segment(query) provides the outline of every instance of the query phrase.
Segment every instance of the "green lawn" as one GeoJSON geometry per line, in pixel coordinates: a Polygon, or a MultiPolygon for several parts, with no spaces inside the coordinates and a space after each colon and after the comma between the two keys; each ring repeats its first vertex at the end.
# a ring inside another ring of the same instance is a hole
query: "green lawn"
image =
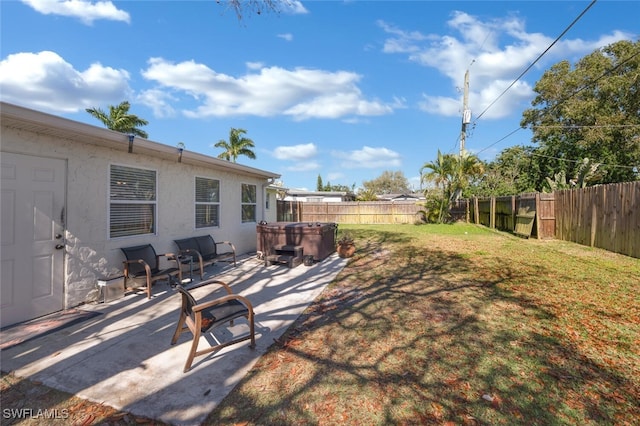
{"type": "Polygon", "coordinates": [[[527,240],[472,225],[455,225],[339,226],[354,235],[358,251],[338,277],[209,417],[207,424],[243,424],[314,425],[345,424],[377,425],[388,424],[432,424],[613,425],[636,424],[640,416],[640,260],[560,241],[527,240]]]}

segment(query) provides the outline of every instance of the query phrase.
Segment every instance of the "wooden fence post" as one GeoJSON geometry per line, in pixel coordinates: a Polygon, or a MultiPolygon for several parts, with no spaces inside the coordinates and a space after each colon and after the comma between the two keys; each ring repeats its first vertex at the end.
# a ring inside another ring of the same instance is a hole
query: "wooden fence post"
{"type": "Polygon", "coordinates": [[[517,212],[516,209],[516,196],[512,194],[511,199],[511,221],[512,227],[511,232],[515,231],[516,217],[517,212]]]}
{"type": "Polygon", "coordinates": [[[491,196],[490,201],[490,227],[491,229],[495,229],[495,225],[496,205],[496,200],[495,196],[491,196]]]}
{"type": "Polygon", "coordinates": [[[474,197],[474,213],[475,219],[474,217],[475,224],[479,224],[479,208],[478,197],[474,197]]]}

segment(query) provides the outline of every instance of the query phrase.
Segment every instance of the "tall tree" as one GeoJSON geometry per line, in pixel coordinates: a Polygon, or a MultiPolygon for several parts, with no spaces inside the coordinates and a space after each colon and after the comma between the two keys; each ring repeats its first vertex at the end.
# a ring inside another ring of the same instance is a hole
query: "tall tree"
{"type": "Polygon", "coordinates": [[[248,10],[259,15],[266,11],[267,12],[279,12],[283,6],[285,7],[293,5],[293,0],[229,0],[226,2],[221,2],[220,0],[216,0],[217,2],[234,9],[239,20],[242,19],[244,10],[248,10]]]}
{"type": "Polygon", "coordinates": [[[537,95],[532,103],[533,108],[524,111],[521,125],[532,129],[534,143],[539,144],[534,160],[539,163],[542,174],[538,179],[536,190],[544,183],[546,177],[552,177],[563,171],[567,177],[580,175],[583,159],[588,158],[590,162],[599,163],[598,173],[593,176],[592,183],[609,183],[636,180],[640,177],[640,41],[619,41],[592,53],[578,61],[573,69],[568,61],[559,62],[546,71],[535,87],[537,95]]]}
{"type": "Polygon", "coordinates": [[[102,122],[108,129],[123,133],[130,134],[147,139],[149,135],[138,127],[148,125],[148,121],[140,118],[136,115],[129,113],[130,105],[129,101],[123,101],[117,106],[109,106],[109,115],[99,108],[87,108],[86,112],[102,122]]]}
{"type": "Polygon", "coordinates": [[[398,194],[410,192],[409,182],[401,171],[383,171],[381,175],[378,177],[369,181],[363,181],[362,184],[364,191],[370,191],[379,194],[398,194]]]}
{"type": "Polygon", "coordinates": [[[471,154],[467,151],[463,151],[459,156],[453,156],[450,166],[452,175],[450,179],[451,187],[451,193],[450,197],[451,201],[459,199],[467,190],[472,182],[473,181],[480,178],[484,172],[484,165],[475,154],[471,154]]]}
{"type": "Polygon", "coordinates": [[[421,183],[430,182],[435,183],[439,196],[428,189],[424,192],[428,199],[432,200],[431,204],[437,204],[439,210],[438,219],[439,223],[444,220],[448,205],[462,196],[469,188],[474,179],[479,179],[484,172],[484,165],[476,156],[465,151],[460,154],[462,155],[443,154],[438,150],[436,161],[425,163],[420,170],[421,176],[421,183]]]}
{"type": "Polygon", "coordinates": [[[255,147],[254,142],[250,139],[242,136],[248,132],[244,129],[238,128],[230,128],[229,141],[222,139],[217,142],[214,146],[217,148],[221,148],[225,150],[217,157],[225,160],[235,162],[239,156],[243,155],[251,159],[255,159],[257,155],[250,149],[255,147]]]}
{"type": "Polygon", "coordinates": [[[435,161],[425,163],[420,170],[421,178],[421,184],[426,183],[433,183],[435,186],[435,192],[429,188],[425,190],[425,196],[427,199],[425,206],[428,210],[425,215],[433,218],[438,223],[444,221],[447,208],[451,195],[451,181],[453,173],[455,158],[450,154],[443,154],[439,149],[435,161]],[[434,211],[438,213],[433,214],[434,211]]]}
{"type": "Polygon", "coordinates": [[[471,195],[482,196],[503,196],[536,191],[535,183],[539,174],[536,168],[537,163],[532,161],[534,147],[530,146],[525,146],[517,145],[505,149],[492,161],[485,164],[485,173],[475,187],[470,188],[471,195]]]}
{"type": "Polygon", "coordinates": [[[317,183],[316,190],[319,191],[323,191],[323,181],[320,174],[319,173],[317,179],[317,183]]]}
{"type": "Polygon", "coordinates": [[[420,170],[421,178],[421,184],[430,182],[434,184],[444,192],[446,192],[450,184],[451,172],[453,168],[452,163],[453,159],[451,155],[444,154],[438,149],[436,160],[424,164],[420,170]]]}

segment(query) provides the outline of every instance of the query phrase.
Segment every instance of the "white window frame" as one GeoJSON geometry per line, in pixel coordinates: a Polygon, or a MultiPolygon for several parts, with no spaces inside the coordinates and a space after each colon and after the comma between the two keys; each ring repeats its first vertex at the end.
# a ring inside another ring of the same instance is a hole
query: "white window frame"
{"type": "Polygon", "coordinates": [[[241,183],[241,223],[253,223],[257,222],[257,184],[241,183]],[[253,193],[254,199],[252,200],[246,198],[245,195],[246,191],[252,187],[253,189],[253,193]],[[253,207],[253,217],[249,217],[245,214],[248,208],[253,207]]]}
{"type": "Polygon", "coordinates": [[[109,189],[108,238],[113,239],[144,235],[157,235],[158,201],[158,175],[157,170],[120,164],[109,164],[109,172],[108,185],[109,189]],[[117,229],[125,227],[126,215],[130,215],[132,225],[127,229],[117,229]],[[114,176],[115,168],[120,168],[122,173],[114,176]],[[141,181],[147,175],[146,185],[140,185],[141,181]],[[144,206],[148,206],[147,211],[143,208],[136,212],[135,210],[144,206]],[[113,221],[120,221],[119,226],[113,221]],[[138,224],[134,223],[137,218],[138,224]],[[127,208],[132,209],[127,212],[127,208]]]}
{"type": "Polygon", "coordinates": [[[217,179],[201,176],[196,176],[194,180],[194,198],[195,202],[194,211],[194,225],[196,229],[211,228],[220,227],[221,200],[220,202],[221,194],[221,183],[219,179],[217,179]],[[217,182],[217,201],[206,201],[203,199],[199,200],[198,187],[198,179],[214,182],[217,182]],[[198,219],[198,211],[200,206],[211,207],[216,209],[216,218],[217,220],[215,224],[206,224],[200,225],[198,219]]]}

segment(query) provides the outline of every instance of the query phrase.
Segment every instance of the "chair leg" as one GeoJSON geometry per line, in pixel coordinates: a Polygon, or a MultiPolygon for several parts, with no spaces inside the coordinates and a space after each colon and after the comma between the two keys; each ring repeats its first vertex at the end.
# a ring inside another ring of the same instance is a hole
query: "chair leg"
{"type": "Polygon", "coordinates": [[[152,289],[151,291],[152,285],[151,277],[148,274],[146,278],[147,282],[147,296],[149,300],[151,297],[152,289]]]}
{"type": "Polygon", "coordinates": [[[256,344],[255,343],[255,333],[254,318],[254,314],[251,310],[248,317],[248,319],[250,330],[251,339],[250,348],[255,348],[256,344]]]}
{"type": "Polygon", "coordinates": [[[190,351],[183,371],[184,373],[188,372],[191,368],[192,363],[196,355],[199,341],[201,333],[200,329],[196,329],[194,334],[192,343],[190,351]]]}
{"type": "Polygon", "coordinates": [[[186,317],[184,313],[181,313],[177,326],[171,341],[171,345],[174,345],[177,341],[182,332],[187,328],[183,325],[185,324],[186,317]]]}

